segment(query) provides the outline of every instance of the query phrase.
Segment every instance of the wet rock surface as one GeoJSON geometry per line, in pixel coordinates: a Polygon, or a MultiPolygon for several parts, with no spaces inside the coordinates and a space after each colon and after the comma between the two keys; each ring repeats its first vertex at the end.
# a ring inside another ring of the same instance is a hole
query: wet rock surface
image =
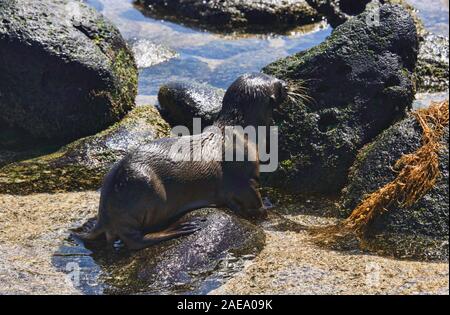
{"type": "Polygon", "coordinates": [[[176,0],[172,1],[156,0],[138,0],[134,2],[142,9],[144,13],[154,17],[163,18],[218,32],[253,32],[257,33],[262,32],[283,32],[301,25],[312,24],[320,19],[316,11],[309,6],[305,0],[250,0],[246,1],[234,0],[220,1],[208,0],[204,1],[188,0],[176,0]]]}
{"type": "Polygon", "coordinates": [[[76,191],[90,189],[98,189],[104,176],[113,164],[135,148],[142,144],[169,134],[169,126],[160,116],[155,107],[147,105],[138,107],[133,110],[121,121],[96,135],[78,140],[53,153],[27,160],[6,165],[0,169],[0,193],[21,194],[27,194],[39,192],[76,191]]]}
{"type": "MultiPolygon", "coordinates": [[[[137,89],[137,71],[133,57],[125,42],[116,27],[94,10],[80,2],[63,0],[53,1],[46,0],[40,1],[24,0],[26,1],[1,1],[0,6],[0,99],[0,120],[10,127],[19,128],[29,137],[48,140],[54,143],[66,142],[96,133],[122,118],[133,107],[137,89]]],[[[22,142],[20,137],[17,142],[22,142]]]]}
{"type": "MultiPolygon", "coordinates": [[[[89,264],[96,264],[100,267],[102,275],[95,279],[84,279],[85,283],[80,284],[80,290],[90,290],[88,282],[96,281],[104,289],[103,293],[113,294],[160,293],[207,293],[218,286],[232,274],[240,270],[246,260],[250,260],[256,256],[264,245],[265,236],[263,230],[250,222],[218,209],[202,209],[187,215],[186,220],[193,220],[202,228],[193,234],[170,241],[159,244],[137,252],[129,252],[124,248],[110,252],[95,250],[91,253],[93,260],[89,264]]],[[[53,260],[55,266],[64,267],[69,263],[78,261],[86,251],[83,247],[68,244],[57,251],[53,260]],[[78,252],[79,256],[73,254],[78,252]]]]}
{"type": "Polygon", "coordinates": [[[140,40],[136,40],[131,43],[131,48],[135,57],[138,68],[148,68],[155,65],[162,63],[178,56],[178,53],[172,50],[167,47],[154,43],[148,40],[142,39],[140,40]]]}
{"type": "MultiPolygon", "coordinates": [[[[402,256],[421,257],[427,259],[448,259],[449,213],[449,179],[448,175],[449,157],[448,144],[449,130],[447,125],[442,141],[442,148],[439,154],[440,172],[441,174],[434,187],[411,207],[403,207],[399,205],[391,205],[385,213],[378,217],[369,229],[376,235],[371,245],[381,252],[393,253],[402,256]]],[[[343,190],[340,212],[342,216],[347,216],[363,200],[364,196],[377,190],[394,179],[396,175],[393,168],[396,162],[402,155],[412,153],[421,146],[422,130],[415,117],[411,115],[384,131],[374,142],[362,149],[351,169],[348,186],[343,190]]]]}
{"type": "Polygon", "coordinates": [[[224,95],[224,91],[205,84],[185,81],[180,81],[176,82],[170,82],[160,87],[158,98],[162,115],[171,126],[187,126],[192,133],[193,125],[193,118],[200,118],[203,127],[211,125],[214,121],[222,107],[222,100],[224,95]]]}
{"type": "Polygon", "coordinates": [[[297,90],[303,97],[288,101],[275,113],[274,120],[279,128],[279,153],[280,167],[278,172],[267,177],[267,182],[295,191],[314,193],[331,193],[339,191],[346,183],[348,169],[352,164],[359,149],[386,128],[405,114],[405,110],[411,106],[414,96],[412,73],[417,59],[418,41],[414,23],[408,12],[398,6],[385,5],[380,8],[380,26],[366,24],[367,11],[336,28],[330,37],[323,43],[311,49],[280,60],[263,68],[264,72],[287,81],[292,88],[297,90]]]}

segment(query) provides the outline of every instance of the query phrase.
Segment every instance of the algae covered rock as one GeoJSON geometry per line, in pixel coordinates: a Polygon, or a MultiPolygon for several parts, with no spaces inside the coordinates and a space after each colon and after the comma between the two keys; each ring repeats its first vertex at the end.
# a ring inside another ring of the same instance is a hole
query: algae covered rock
{"type": "MultiPolygon", "coordinates": [[[[308,3],[327,18],[328,21],[334,28],[356,15],[361,13],[367,8],[379,6],[381,3],[398,4],[405,8],[411,15],[414,20],[419,38],[419,44],[420,48],[417,65],[415,72],[415,79],[418,92],[439,92],[448,90],[449,46],[448,37],[440,36],[431,34],[425,27],[422,21],[418,15],[418,11],[410,4],[403,0],[366,0],[362,1],[344,0],[337,1],[331,0],[308,0],[308,3]]],[[[372,16],[375,19],[377,15],[372,16]]]]}
{"type": "Polygon", "coordinates": [[[317,12],[307,4],[306,0],[229,0],[225,1],[207,0],[202,1],[192,0],[138,0],[134,2],[142,9],[144,13],[154,17],[163,18],[178,22],[219,32],[283,32],[301,25],[311,24],[320,20],[317,12]]]}
{"type": "MultiPolygon", "coordinates": [[[[412,206],[408,207],[395,203],[388,207],[384,213],[377,217],[370,226],[370,233],[376,235],[371,244],[379,250],[410,257],[439,258],[448,257],[449,217],[449,129],[447,124],[441,139],[441,147],[439,153],[439,164],[440,174],[435,185],[412,206]]],[[[422,139],[423,131],[417,120],[412,114],[408,117],[392,126],[361,150],[355,163],[352,167],[349,177],[349,183],[343,191],[340,212],[341,216],[348,216],[357,205],[368,195],[394,180],[397,175],[395,164],[403,155],[412,153],[422,146],[422,139]]]]}
{"type": "Polygon", "coordinates": [[[66,143],[100,131],[119,120],[133,107],[137,89],[137,70],[133,56],[117,28],[97,12],[80,1],[58,0],[23,0],[19,1],[5,0],[0,3],[0,121],[8,126],[22,130],[28,138],[41,139],[55,143],[66,143]]]}
{"type": "Polygon", "coordinates": [[[352,164],[359,149],[394,122],[405,114],[405,110],[411,106],[414,96],[412,73],[417,59],[418,41],[415,26],[408,12],[399,6],[384,5],[380,9],[380,25],[366,24],[368,11],[339,26],[325,42],[311,49],[277,61],[262,70],[266,73],[287,81],[292,89],[297,89],[304,97],[288,101],[278,109],[273,118],[279,129],[279,154],[280,166],[279,171],[267,177],[267,182],[296,191],[312,193],[336,193],[346,184],[348,169],[352,164]]]}
{"type": "Polygon", "coordinates": [[[0,193],[19,194],[27,194],[40,192],[44,193],[96,189],[100,187],[103,177],[114,163],[138,146],[152,140],[169,135],[169,126],[160,116],[155,107],[151,106],[140,106],[131,111],[123,120],[96,135],[78,140],[62,148],[54,153],[28,160],[10,164],[0,168],[0,193]]]}
{"type": "Polygon", "coordinates": [[[192,132],[193,118],[201,118],[202,127],[210,126],[214,121],[222,107],[222,100],[224,95],[224,91],[205,84],[185,81],[169,82],[161,87],[158,94],[158,98],[161,109],[162,116],[168,121],[171,126],[175,126],[180,125],[188,127],[192,132]]]}

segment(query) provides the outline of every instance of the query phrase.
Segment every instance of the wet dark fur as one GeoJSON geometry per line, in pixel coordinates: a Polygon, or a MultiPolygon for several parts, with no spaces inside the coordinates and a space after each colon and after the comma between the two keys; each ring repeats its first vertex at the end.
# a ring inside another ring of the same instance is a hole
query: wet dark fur
{"type": "Polygon", "coordinates": [[[230,86],[225,95],[222,110],[214,126],[217,132],[207,131],[199,135],[175,138],[167,138],[151,142],[131,153],[113,167],[106,177],[102,188],[97,225],[89,233],[77,235],[85,241],[94,241],[105,236],[109,244],[120,238],[129,249],[140,249],[165,240],[195,232],[198,227],[192,223],[176,223],[187,212],[204,207],[227,207],[236,213],[245,216],[260,216],[266,214],[257,188],[259,181],[259,161],[247,161],[248,154],[258,154],[256,145],[237,134],[236,136],[247,143],[246,158],[243,162],[231,162],[215,160],[207,161],[174,161],[172,149],[179,141],[200,145],[207,155],[214,156],[220,148],[225,149],[223,130],[225,126],[267,126],[270,122],[273,108],[280,105],[287,98],[287,89],[284,82],[263,74],[248,74],[240,77],[230,86]]]}

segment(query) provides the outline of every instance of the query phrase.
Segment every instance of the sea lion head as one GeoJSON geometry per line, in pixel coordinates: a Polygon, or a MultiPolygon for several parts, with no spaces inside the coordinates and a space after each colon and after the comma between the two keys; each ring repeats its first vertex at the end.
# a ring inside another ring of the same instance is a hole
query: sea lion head
{"type": "Polygon", "coordinates": [[[221,112],[219,116],[224,119],[245,125],[262,126],[268,126],[272,118],[272,111],[285,102],[288,96],[288,88],[285,82],[274,77],[260,73],[243,74],[229,86],[225,94],[221,112]]]}

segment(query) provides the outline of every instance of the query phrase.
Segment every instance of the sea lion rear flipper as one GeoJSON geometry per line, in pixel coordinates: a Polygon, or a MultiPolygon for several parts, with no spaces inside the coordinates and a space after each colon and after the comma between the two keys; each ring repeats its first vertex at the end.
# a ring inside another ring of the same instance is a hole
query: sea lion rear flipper
{"type": "Polygon", "coordinates": [[[136,233],[132,233],[124,235],[121,235],[121,238],[128,248],[132,250],[137,250],[145,248],[159,243],[165,241],[173,239],[194,233],[201,228],[196,221],[187,221],[189,222],[184,222],[174,227],[158,232],[146,234],[145,235],[136,233]]]}

